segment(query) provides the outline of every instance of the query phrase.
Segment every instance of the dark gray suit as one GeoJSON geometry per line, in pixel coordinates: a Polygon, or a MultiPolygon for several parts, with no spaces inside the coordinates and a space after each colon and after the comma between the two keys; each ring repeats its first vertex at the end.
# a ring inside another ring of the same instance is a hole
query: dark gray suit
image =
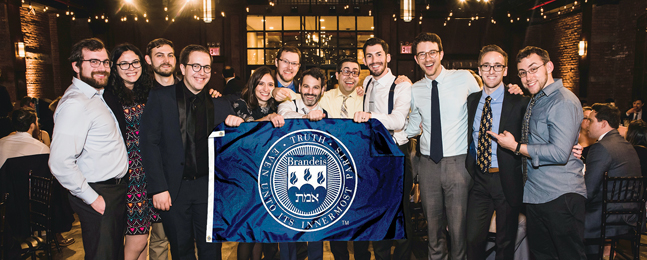
{"type": "MultiPolygon", "coordinates": [[[[586,168],[585,180],[587,192],[585,224],[585,238],[595,238],[600,237],[602,201],[602,185],[604,173],[607,172],[610,177],[616,177],[641,176],[641,168],[638,156],[632,145],[630,144],[614,129],[609,132],[599,141],[591,146],[588,154],[586,168]]],[[[606,230],[606,235],[611,236],[629,233],[632,229],[628,226],[609,226],[606,230]]],[[[621,216],[617,216],[619,221],[623,221],[631,225],[636,225],[636,219],[633,219],[621,216]]],[[[613,210],[624,205],[610,205],[609,210],[613,210]]],[[[594,252],[587,250],[587,254],[593,253],[597,252],[597,247],[594,252]]]]}

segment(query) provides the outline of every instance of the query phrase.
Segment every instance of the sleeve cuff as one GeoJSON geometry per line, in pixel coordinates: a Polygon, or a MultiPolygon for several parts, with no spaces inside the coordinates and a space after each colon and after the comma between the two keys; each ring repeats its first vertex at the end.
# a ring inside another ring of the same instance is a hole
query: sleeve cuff
{"type": "Polygon", "coordinates": [[[75,195],[77,197],[83,200],[86,204],[90,205],[92,203],[98,198],[99,194],[91,188],[90,188],[85,191],[75,195]]]}
{"type": "Polygon", "coordinates": [[[527,145],[527,149],[530,159],[531,163],[533,167],[538,167],[540,162],[539,156],[537,156],[537,154],[536,150],[533,145],[527,145]]]}

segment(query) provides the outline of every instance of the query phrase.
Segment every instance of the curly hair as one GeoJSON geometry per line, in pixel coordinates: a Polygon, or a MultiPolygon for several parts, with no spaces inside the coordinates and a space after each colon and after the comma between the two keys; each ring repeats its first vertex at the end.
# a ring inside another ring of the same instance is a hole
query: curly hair
{"type": "MultiPolygon", "coordinates": [[[[255,70],[251,76],[245,87],[242,91],[242,99],[246,102],[248,107],[250,111],[253,110],[259,106],[258,100],[255,93],[255,90],[260,81],[265,75],[269,74],[272,78],[274,82],[274,86],[277,86],[276,79],[273,70],[266,66],[262,66],[255,70]]],[[[267,102],[267,106],[272,108],[276,108],[277,104],[274,98],[270,98],[267,102]]]]}
{"type": "Polygon", "coordinates": [[[125,43],[117,46],[113,49],[111,59],[112,63],[110,76],[109,78],[108,87],[119,99],[122,105],[131,105],[136,102],[142,104],[146,103],[149,92],[152,86],[152,78],[149,70],[144,66],[145,62],[144,57],[139,49],[135,46],[129,43],[125,43]],[[141,75],[134,85],[133,90],[128,89],[125,85],[123,79],[119,76],[117,60],[127,51],[133,51],[138,56],[141,66],[141,75]]]}

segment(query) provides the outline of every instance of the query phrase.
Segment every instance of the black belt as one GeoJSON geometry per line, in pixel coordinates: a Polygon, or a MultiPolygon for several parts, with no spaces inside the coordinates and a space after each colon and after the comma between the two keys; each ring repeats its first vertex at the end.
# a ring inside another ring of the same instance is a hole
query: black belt
{"type": "Polygon", "coordinates": [[[124,179],[125,178],[114,178],[103,181],[92,183],[93,184],[108,184],[117,185],[122,183],[124,179]]]}
{"type": "Polygon", "coordinates": [[[207,175],[196,176],[190,175],[192,176],[183,176],[183,178],[181,179],[186,180],[195,180],[199,178],[207,176],[207,175]]]}

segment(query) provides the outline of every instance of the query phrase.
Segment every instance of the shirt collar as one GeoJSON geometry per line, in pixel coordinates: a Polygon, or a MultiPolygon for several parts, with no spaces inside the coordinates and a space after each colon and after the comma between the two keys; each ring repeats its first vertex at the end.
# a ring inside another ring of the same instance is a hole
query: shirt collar
{"type": "MultiPolygon", "coordinates": [[[[445,76],[447,75],[446,70],[444,67],[444,66],[441,65],[441,71],[438,76],[435,80],[440,84],[444,79],[445,76]]],[[[426,76],[428,75],[425,75],[425,77],[428,81],[430,85],[430,87],[432,83],[434,81],[426,76]]]]}
{"type": "Polygon", "coordinates": [[[377,81],[380,85],[385,86],[389,86],[394,82],[395,78],[390,69],[391,68],[386,68],[386,74],[378,80],[377,81]]]}
{"type": "Polygon", "coordinates": [[[559,88],[563,86],[562,79],[555,79],[555,81],[549,85],[545,87],[542,91],[547,95],[545,96],[550,96],[553,92],[557,91],[559,88]]]}
{"type": "Polygon", "coordinates": [[[294,88],[294,80],[289,84],[286,86],[285,86],[280,83],[281,82],[277,80],[277,83],[278,87],[291,88],[291,87],[294,88]]]}
{"type": "MultiPolygon", "coordinates": [[[[345,96],[339,88],[335,88],[337,89],[333,89],[338,93],[335,93],[335,96],[338,96],[343,98],[345,96]]],[[[356,88],[347,96],[350,98],[356,97],[357,95],[356,90],[357,92],[357,88],[356,88]]]]}
{"type": "Polygon", "coordinates": [[[600,136],[598,139],[598,141],[602,140],[607,134],[613,130],[614,129],[610,130],[601,135],[600,136]]]}
{"type": "Polygon", "coordinates": [[[494,100],[492,101],[498,101],[504,96],[505,88],[503,85],[503,83],[501,83],[501,84],[492,94],[488,95],[486,93],[484,89],[482,91],[482,97],[483,101],[487,96],[489,96],[494,100]]]}
{"type": "Polygon", "coordinates": [[[100,90],[98,90],[95,88],[84,82],[76,77],[73,77],[72,84],[75,86],[84,94],[89,98],[91,98],[95,95],[103,95],[105,88],[100,90]]]}

